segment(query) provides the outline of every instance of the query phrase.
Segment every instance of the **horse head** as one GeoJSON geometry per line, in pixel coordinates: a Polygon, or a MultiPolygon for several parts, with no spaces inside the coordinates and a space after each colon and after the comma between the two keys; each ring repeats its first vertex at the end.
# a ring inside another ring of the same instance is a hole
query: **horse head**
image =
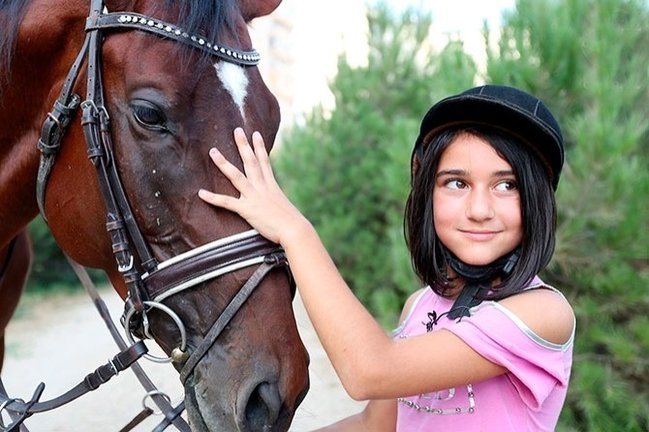
{"type": "MultiPolygon", "coordinates": [[[[31,91],[42,101],[33,114],[48,117],[53,129],[61,127],[60,113],[74,112],[47,175],[39,175],[42,212],[62,250],[83,265],[104,269],[115,288],[126,301],[125,322],[128,333],[150,335],[174,361],[185,386],[185,402],[193,430],[286,430],[308,387],[308,357],[297,330],[291,306],[293,291],[281,250],[255,234],[240,216],[208,206],[197,197],[198,188],[212,184],[211,189],[234,194],[233,186],[211,166],[207,153],[214,145],[232,161],[239,160],[231,131],[241,125],[249,134],[258,129],[272,148],[280,120],[278,103],[265,84],[256,66],[258,59],[247,30],[248,21],[273,11],[281,0],[147,1],[94,1],[89,15],[86,2],[72,1],[63,5],[47,0],[33,0],[26,7],[16,46],[22,63],[37,62],[48,65],[31,91]],[[76,76],[68,71],[75,62],[79,70],[76,76]],[[238,301],[241,287],[248,291],[238,301]]],[[[57,134],[43,126],[40,147],[47,154],[49,144],[43,137],[57,134]]]]}

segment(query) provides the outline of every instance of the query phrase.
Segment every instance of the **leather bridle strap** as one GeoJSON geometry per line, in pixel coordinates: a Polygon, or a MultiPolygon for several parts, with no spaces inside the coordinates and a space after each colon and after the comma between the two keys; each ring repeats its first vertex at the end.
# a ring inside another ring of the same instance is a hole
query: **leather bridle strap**
{"type": "Polygon", "coordinates": [[[161,302],[165,299],[208,280],[263,262],[265,256],[281,250],[278,245],[269,241],[253,230],[250,230],[226,237],[193,249],[160,263],[154,272],[142,274],[142,279],[147,291],[148,296],[157,302],[161,302]]]}
{"type": "Polygon", "coordinates": [[[180,372],[180,379],[183,384],[192,373],[198,363],[216,341],[224,329],[232,319],[268,273],[276,267],[287,265],[285,256],[283,252],[279,252],[274,254],[266,256],[263,263],[261,264],[241,289],[233,298],[213,325],[196,350],[194,350],[180,372]]]}
{"type": "MultiPolygon", "coordinates": [[[[190,428],[180,414],[184,409],[184,401],[174,408],[165,397],[158,390],[139,363],[136,362],[131,365],[131,369],[142,386],[151,396],[152,401],[157,405],[161,413],[164,414],[164,421],[166,425],[173,424],[180,432],[190,432],[190,428]]],[[[71,258],[66,254],[64,254],[96,308],[118,348],[122,350],[126,349],[127,345],[114,323],[106,304],[103,300],[85,268],[71,258]]],[[[126,430],[127,425],[121,430],[126,430]]]]}
{"type": "MultiPolygon", "coordinates": [[[[118,176],[113,157],[108,114],[104,106],[103,95],[103,87],[100,70],[102,36],[100,30],[89,30],[90,40],[88,50],[87,98],[81,105],[83,110],[82,124],[89,157],[97,170],[97,176],[107,212],[106,228],[109,233],[118,267],[126,283],[133,306],[139,311],[143,310],[144,291],[138,270],[138,263],[146,270],[154,268],[157,263],[150,252],[138,227],[118,176]],[[133,241],[136,252],[135,257],[131,252],[129,238],[133,241]],[[134,264],[136,256],[139,262],[134,264]]],[[[96,19],[101,13],[102,1],[93,1],[93,7],[90,14],[89,21],[96,19]]]]}
{"type": "MultiPolygon", "coordinates": [[[[24,420],[33,414],[51,410],[70,402],[87,393],[98,388],[120,372],[128,368],[148,351],[143,341],[140,341],[115,356],[105,364],[99,367],[93,372],[87,375],[82,382],[70,390],[56,398],[42,402],[38,402],[46,385],[42,383],[38,385],[31,400],[26,402],[18,399],[9,399],[6,394],[0,394],[0,396],[3,400],[2,407],[10,412],[19,413],[13,424],[5,428],[8,430],[13,430],[19,426],[24,420]]],[[[4,392],[3,385],[0,389],[4,392]]]]}
{"type": "Polygon", "coordinates": [[[43,124],[40,138],[36,146],[41,152],[40,164],[37,176],[36,194],[38,206],[43,219],[47,221],[44,205],[45,201],[45,193],[49,176],[54,165],[63,137],[71,119],[80,103],[80,97],[72,92],[73,87],[79,74],[80,69],[87,52],[90,37],[86,34],[82,47],[69,71],[60,94],[53,107],[43,124]]]}
{"type": "Polygon", "coordinates": [[[162,38],[169,39],[185,44],[228,62],[242,66],[253,66],[259,64],[260,56],[256,50],[246,51],[241,51],[219,44],[208,41],[200,35],[191,35],[175,25],[158,19],[132,12],[115,12],[111,13],[103,13],[94,20],[88,22],[85,30],[112,29],[133,29],[152,33],[162,38]]]}

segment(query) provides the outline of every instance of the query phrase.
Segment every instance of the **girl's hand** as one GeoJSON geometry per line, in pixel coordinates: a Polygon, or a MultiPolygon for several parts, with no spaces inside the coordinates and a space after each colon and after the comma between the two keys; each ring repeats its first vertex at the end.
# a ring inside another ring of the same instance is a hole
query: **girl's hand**
{"type": "Polygon", "coordinates": [[[215,148],[210,149],[209,155],[216,166],[231,182],[240,193],[238,198],[227,195],[213,193],[203,189],[198,191],[198,196],[208,203],[237,213],[242,217],[263,236],[276,243],[283,244],[291,233],[308,222],[287,198],[275,180],[262,136],[259,132],[254,132],[252,136],[253,149],[251,147],[243,129],[238,128],[234,130],[234,138],[244,165],[245,174],[232,164],[215,148]]]}

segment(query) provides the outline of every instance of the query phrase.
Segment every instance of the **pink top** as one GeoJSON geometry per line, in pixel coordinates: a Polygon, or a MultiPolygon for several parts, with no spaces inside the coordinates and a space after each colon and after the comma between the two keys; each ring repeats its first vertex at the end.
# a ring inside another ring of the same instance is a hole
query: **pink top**
{"type": "MultiPolygon", "coordinates": [[[[402,338],[447,328],[485,358],[508,369],[506,374],[483,381],[451,389],[398,399],[397,431],[408,432],[441,430],[448,431],[516,431],[553,431],[565,400],[571,370],[574,333],[565,344],[559,345],[542,339],[529,328],[514,314],[499,303],[492,301],[486,301],[471,309],[471,316],[456,320],[450,320],[443,314],[451,308],[453,301],[439,296],[430,289],[425,289],[415,301],[406,319],[394,333],[394,337],[402,338]]],[[[542,287],[553,289],[536,277],[527,289],[542,287]]]]}

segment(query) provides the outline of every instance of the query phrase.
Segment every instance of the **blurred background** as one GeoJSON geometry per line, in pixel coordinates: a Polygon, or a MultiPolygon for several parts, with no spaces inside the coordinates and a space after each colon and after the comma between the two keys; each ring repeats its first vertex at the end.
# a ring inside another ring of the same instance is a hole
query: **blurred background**
{"type": "MultiPolygon", "coordinates": [[[[649,3],[645,0],[557,0],[439,1],[285,0],[274,14],[252,22],[251,32],[262,57],[261,72],[280,102],[283,120],[273,156],[277,176],[290,197],[313,222],[352,289],[388,330],[394,326],[404,299],[420,286],[412,271],[403,236],[403,208],[408,191],[410,154],[422,115],[436,100],[480,83],[506,84],[523,88],[542,98],[561,122],[567,147],[567,159],[557,195],[559,210],[557,249],[552,263],[541,276],[568,296],[577,314],[577,332],[571,386],[558,431],[649,431],[649,3]]],[[[29,226],[38,248],[27,295],[37,296],[79,290],[77,282],[40,218],[29,226]]]]}

